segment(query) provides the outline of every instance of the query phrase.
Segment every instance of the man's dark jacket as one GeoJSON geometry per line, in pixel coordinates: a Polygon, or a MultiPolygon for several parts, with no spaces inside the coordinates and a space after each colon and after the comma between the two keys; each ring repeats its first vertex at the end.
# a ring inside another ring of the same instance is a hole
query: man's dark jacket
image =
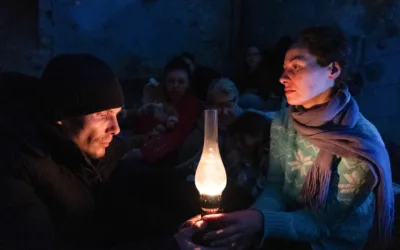
{"type": "MultiPolygon", "coordinates": [[[[94,161],[87,158],[72,141],[64,138],[56,126],[39,122],[31,112],[24,112],[14,106],[13,108],[2,110],[0,125],[1,130],[0,139],[0,249],[67,249],[67,245],[74,249],[105,249],[111,238],[108,234],[107,219],[104,215],[104,190],[117,164],[126,150],[125,145],[116,137],[107,149],[105,158],[94,161]]],[[[139,247],[133,249],[157,249],[155,248],[139,247]]],[[[134,234],[135,229],[130,228],[134,234]]]]}

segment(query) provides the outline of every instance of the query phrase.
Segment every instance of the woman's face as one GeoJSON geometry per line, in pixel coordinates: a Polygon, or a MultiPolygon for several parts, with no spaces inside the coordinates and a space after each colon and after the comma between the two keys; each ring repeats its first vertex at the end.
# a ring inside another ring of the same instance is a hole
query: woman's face
{"type": "Polygon", "coordinates": [[[166,87],[166,91],[168,96],[171,101],[178,101],[186,92],[189,86],[189,77],[186,71],[181,69],[177,69],[171,71],[167,73],[165,81],[166,87]]]}
{"type": "Polygon", "coordinates": [[[249,68],[253,70],[258,66],[262,59],[261,53],[259,49],[256,47],[252,46],[247,49],[246,56],[246,63],[249,67],[249,68]]]}
{"type": "Polygon", "coordinates": [[[338,70],[333,70],[333,64],[323,67],[317,64],[317,60],[315,56],[311,54],[307,48],[299,43],[295,43],[286,53],[284,63],[284,71],[280,79],[280,81],[284,86],[285,93],[287,100],[290,105],[301,105],[307,108],[329,101],[331,89],[334,85],[334,80],[340,75],[340,68],[335,68],[338,70]]]}

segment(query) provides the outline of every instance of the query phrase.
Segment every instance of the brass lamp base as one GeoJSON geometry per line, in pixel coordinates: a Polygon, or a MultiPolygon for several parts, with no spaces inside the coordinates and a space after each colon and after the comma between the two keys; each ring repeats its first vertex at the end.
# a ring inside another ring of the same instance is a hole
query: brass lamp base
{"type": "Polygon", "coordinates": [[[200,195],[199,203],[202,210],[202,215],[214,214],[218,212],[220,208],[221,204],[221,195],[200,195]]]}
{"type": "MultiPolygon", "coordinates": [[[[206,215],[215,214],[219,212],[221,203],[221,195],[217,195],[213,196],[209,195],[200,195],[200,206],[202,210],[202,216],[206,215]]],[[[211,241],[204,240],[204,235],[208,233],[208,232],[215,231],[221,228],[221,225],[218,223],[208,223],[206,227],[203,231],[199,232],[193,234],[192,239],[193,243],[204,246],[210,246],[211,241]]]]}

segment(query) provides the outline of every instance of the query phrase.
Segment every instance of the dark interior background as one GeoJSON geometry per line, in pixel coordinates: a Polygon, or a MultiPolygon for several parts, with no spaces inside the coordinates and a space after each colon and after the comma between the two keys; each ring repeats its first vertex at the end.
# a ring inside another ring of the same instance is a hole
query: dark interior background
{"type": "Polygon", "coordinates": [[[143,79],[159,74],[163,66],[173,55],[189,50],[195,55],[198,62],[216,69],[229,76],[242,64],[245,47],[253,44],[265,49],[271,47],[284,35],[294,36],[300,29],[313,25],[337,25],[343,28],[351,39],[355,55],[355,61],[364,83],[362,90],[356,97],[364,115],[376,125],[387,142],[400,144],[400,134],[397,130],[400,110],[400,71],[398,67],[400,48],[400,1],[392,0],[245,0],[121,0],[117,1],[101,0],[1,0],[0,4],[0,63],[4,71],[14,70],[33,75],[39,75],[48,59],[60,53],[75,52],[93,53],[108,62],[123,80],[129,103],[138,98],[134,95],[143,83],[143,79]]]}

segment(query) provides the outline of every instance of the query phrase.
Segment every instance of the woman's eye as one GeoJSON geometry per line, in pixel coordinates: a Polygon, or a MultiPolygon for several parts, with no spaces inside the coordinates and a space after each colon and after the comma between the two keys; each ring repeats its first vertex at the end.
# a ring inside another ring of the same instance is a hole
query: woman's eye
{"type": "Polygon", "coordinates": [[[292,68],[294,69],[292,70],[296,70],[300,69],[300,66],[297,64],[293,64],[292,68]]]}

